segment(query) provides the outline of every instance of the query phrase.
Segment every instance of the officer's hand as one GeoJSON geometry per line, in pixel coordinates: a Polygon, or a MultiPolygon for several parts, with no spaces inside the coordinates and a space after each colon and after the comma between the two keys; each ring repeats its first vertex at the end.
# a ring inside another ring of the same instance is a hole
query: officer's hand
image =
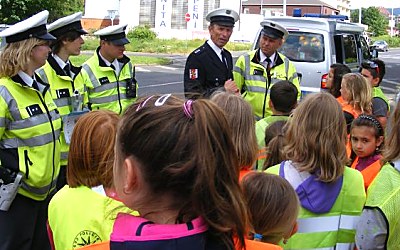
{"type": "Polygon", "coordinates": [[[226,81],[224,85],[225,91],[228,92],[238,95],[240,95],[239,89],[238,88],[235,82],[231,79],[230,79],[226,81]]]}

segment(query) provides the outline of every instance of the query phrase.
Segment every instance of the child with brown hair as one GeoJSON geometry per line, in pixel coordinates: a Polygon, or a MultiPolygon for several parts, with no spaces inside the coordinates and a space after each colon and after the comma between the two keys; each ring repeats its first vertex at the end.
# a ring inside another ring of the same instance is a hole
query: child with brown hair
{"type": "MultiPolygon", "coordinates": [[[[286,242],[297,230],[297,218],[299,210],[299,201],[295,191],[288,181],[276,175],[257,172],[253,172],[246,175],[241,182],[241,187],[248,205],[250,221],[250,239],[270,244],[261,244],[268,250],[272,243],[276,245],[281,241],[286,242]]],[[[249,244],[245,243],[248,249],[252,249],[249,244]]]]}
{"type": "Polygon", "coordinates": [[[277,174],[289,181],[299,197],[301,207],[299,215],[299,231],[290,238],[285,246],[289,249],[300,249],[333,248],[354,249],[355,223],[361,213],[365,200],[365,194],[362,176],[359,171],[346,167],[347,160],[345,144],[346,140],[346,127],[342,109],[334,97],[328,93],[309,94],[294,111],[291,119],[289,120],[285,136],[287,141],[284,152],[288,160],[266,170],[267,172],[277,174]]]}
{"type": "Polygon", "coordinates": [[[265,137],[266,152],[265,153],[265,161],[262,170],[266,170],[269,167],[273,166],[282,162],[285,158],[283,151],[284,146],[286,142],[285,141],[284,134],[286,129],[285,126],[288,122],[284,120],[276,121],[271,124],[266,128],[265,137]]]}
{"type": "Polygon", "coordinates": [[[357,169],[362,173],[366,190],[376,176],[379,172],[382,166],[381,161],[381,157],[380,150],[383,145],[384,139],[384,130],[382,126],[378,120],[374,116],[366,115],[361,115],[353,121],[351,127],[350,136],[350,140],[352,147],[353,151],[357,157],[356,158],[351,166],[353,169],[357,169]]]}
{"type": "Polygon", "coordinates": [[[179,250],[183,249],[202,250],[208,249],[229,250],[235,247],[234,237],[239,248],[244,248],[247,223],[247,208],[238,182],[239,172],[239,162],[231,136],[231,130],[223,111],[211,101],[206,99],[190,100],[183,100],[168,94],[145,97],[128,108],[120,121],[115,147],[114,182],[119,199],[128,207],[140,213],[140,218],[126,214],[119,214],[115,222],[109,245],[111,249],[162,249],[179,250]]]}
{"type": "Polygon", "coordinates": [[[57,192],[51,200],[49,205],[48,220],[48,227],[50,238],[53,242],[53,249],[75,249],[98,242],[106,241],[109,239],[116,213],[121,211],[128,212],[131,211],[120,202],[114,199],[116,196],[113,186],[113,172],[114,146],[119,118],[118,114],[107,110],[97,110],[88,113],[80,117],[75,126],[72,134],[68,158],[67,173],[67,185],[57,192]]]}
{"type": "Polygon", "coordinates": [[[378,174],[368,188],[366,203],[359,222],[357,226],[356,243],[358,249],[398,249],[400,245],[400,154],[400,102],[398,102],[392,116],[389,120],[391,129],[386,137],[385,148],[383,152],[383,162],[385,163],[378,174]]]}
{"type": "Polygon", "coordinates": [[[254,124],[255,122],[254,116],[250,104],[241,97],[227,92],[217,92],[212,95],[211,100],[224,111],[231,129],[233,142],[238,156],[240,168],[240,178],[250,170],[256,160],[258,148],[257,144],[254,124]]]}

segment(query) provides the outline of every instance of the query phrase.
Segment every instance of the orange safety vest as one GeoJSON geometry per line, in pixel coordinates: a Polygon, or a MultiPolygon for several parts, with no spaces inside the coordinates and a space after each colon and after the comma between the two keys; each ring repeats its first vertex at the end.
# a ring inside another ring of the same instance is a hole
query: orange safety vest
{"type": "MultiPolygon", "coordinates": [[[[246,250],[282,250],[283,248],[277,245],[272,244],[270,243],[266,243],[258,241],[251,240],[245,239],[246,250]]],[[[240,249],[236,243],[236,250],[242,250],[241,247],[240,249]]]]}
{"type": "MultiPolygon", "coordinates": [[[[379,172],[382,166],[380,159],[371,164],[361,171],[364,181],[365,190],[367,190],[369,186],[372,182],[379,172]]],[[[358,161],[359,159],[357,156],[356,158],[353,163],[352,162],[351,168],[355,169],[358,161]]]]}
{"type": "Polygon", "coordinates": [[[342,107],[342,110],[346,112],[351,114],[354,118],[355,120],[361,113],[361,111],[356,111],[353,105],[352,105],[348,103],[341,103],[342,107]]]}
{"type": "Polygon", "coordinates": [[[110,241],[103,241],[105,242],[101,242],[94,244],[88,245],[77,249],[82,250],[110,250],[110,241]]]}
{"type": "Polygon", "coordinates": [[[252,172],[252,170],[247,169],[245,170],[240,170],[239,179],[239,181],[241,181],[245,175],[249,173],[250,172],[252,172]]]}

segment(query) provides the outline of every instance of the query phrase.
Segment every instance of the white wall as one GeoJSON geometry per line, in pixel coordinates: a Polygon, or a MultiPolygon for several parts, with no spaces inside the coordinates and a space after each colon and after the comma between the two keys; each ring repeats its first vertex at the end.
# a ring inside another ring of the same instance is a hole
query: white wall
{"type": "Polygon", "coordinates": [[[139,18],[140,4],[140,0],[120,0],[120,23],[127,24],[128,24],[128,29],[130,29],[134,27],[139,25],[139,18]]]}

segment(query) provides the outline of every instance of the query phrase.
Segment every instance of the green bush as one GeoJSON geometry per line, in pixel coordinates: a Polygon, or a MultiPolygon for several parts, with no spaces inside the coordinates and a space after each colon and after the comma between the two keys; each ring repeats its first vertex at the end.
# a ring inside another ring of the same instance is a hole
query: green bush
{"type": "Polygon", "coordinates": [[[130,30],[127,35],[128,39],[133,40],[154,40],[156,37],[157,36],[155,32],[151,30],[148,26],[136,26],[136,27],[130,30]]]}

